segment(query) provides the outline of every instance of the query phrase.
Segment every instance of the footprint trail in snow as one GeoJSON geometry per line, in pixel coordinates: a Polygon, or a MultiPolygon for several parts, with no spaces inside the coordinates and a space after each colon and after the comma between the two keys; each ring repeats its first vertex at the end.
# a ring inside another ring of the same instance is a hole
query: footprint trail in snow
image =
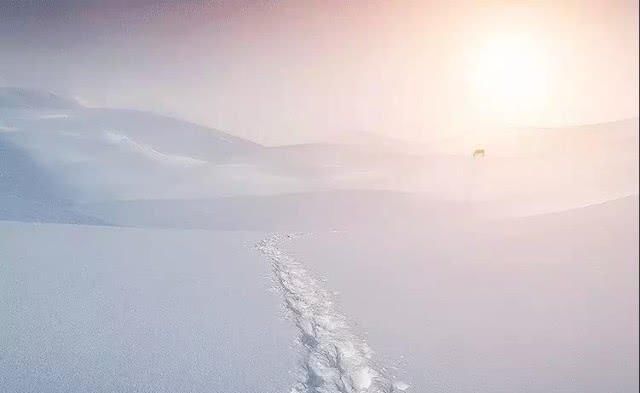
{"type": "Polygon", "coordinates": [[[278,247],[280,243],[297,237],[300,235],[274,235],[259,242],[256,247],[270,260],[275,284],[282,295],[289,316],[295,324],[299,334],[299,342],[303,349],[298,381],[290,393],[392,393],[405,391],[409,386],[402,382],[394,381],[386,374],[385,370],[372,360],[372,351],[364,340],[352,333],[347,318],[336,310],[330,293],[320,285],[298,261],[282,252],[278,247]]]}

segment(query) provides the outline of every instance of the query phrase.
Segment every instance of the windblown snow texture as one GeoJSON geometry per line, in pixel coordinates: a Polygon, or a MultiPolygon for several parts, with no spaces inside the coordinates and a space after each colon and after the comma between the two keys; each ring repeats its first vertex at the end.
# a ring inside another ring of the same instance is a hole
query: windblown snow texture
{"type": "Polygon", "coordinates": [[[365,341],[352,333],[347,318],[336,310],[331,296],[306,270],[299,262],[282,252],[277,246],[282,242],[300,235],[274,235],[258,243],[257,248],[270,260],[275,284],[283,297],[289,317],[293,320],[299,333],[299,342],[303,349],[298,383],[292,388],[291,393],[392,393],[406,390],[409,386],[402,382],[393,382],[384,368],[377,364],[372,358],[373,353],[365,341]]]}
{"type": "Polygon", "coordinates": [[[140,143],[125,135],[110,131],[105,131],[105,140],[111,144],[120,146],[124,149],[160,163],[187,168],[190,167],[194,167],[206,164],[208,162],[206,161],[187,156],[166,154],[159,151],[148,145],[140,143]]]}

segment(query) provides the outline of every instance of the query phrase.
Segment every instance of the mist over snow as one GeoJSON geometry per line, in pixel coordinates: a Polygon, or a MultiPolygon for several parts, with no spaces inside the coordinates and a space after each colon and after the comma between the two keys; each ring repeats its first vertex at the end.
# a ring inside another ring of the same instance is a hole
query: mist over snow
{"type": "Polygon", "coordinates": [[[8,392],[297,392],[302,393],[479,392],[633,392],[638,390],[638,119],[577,127],[497,131],[478,143],[452,140],[435,150],[364,135],[347,143],[319,143],[267,146],[214,129],[143,111],[87,107],[66,97],[36,90],[0,87],[0,387],[8,392]],[[484,158],[473,158],[474,149],[484,148],[484,158]]]}

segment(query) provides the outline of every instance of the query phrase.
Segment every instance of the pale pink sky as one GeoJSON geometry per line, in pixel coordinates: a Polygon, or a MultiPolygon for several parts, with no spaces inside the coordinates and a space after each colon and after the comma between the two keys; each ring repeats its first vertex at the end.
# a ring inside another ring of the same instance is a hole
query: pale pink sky
{"type": "Polygon", "coordinates": [[[488,115],[480,110],[486,90],[473,93],[468,77],[482,60],[482,49],[491,37],[526,36],[541,54],[546,74],[545,97],[534,105],[524,99],[500,115],[512,123],[527,125],[555,125],[603,122],[638,115],[638,1],[629,1],[367,1],[233,1],[141,2],[65,0],[44,5],[3,5],[0,14],[0,84],[40,87],[80,97],[90,104],[147,109],[182,117],[259,141],[277,143],[322,139],[323,135],[354,131],[369,131],[407,138],[426,139],[476,127],[492,127],[502,111],[498,104],[488,115]]]}

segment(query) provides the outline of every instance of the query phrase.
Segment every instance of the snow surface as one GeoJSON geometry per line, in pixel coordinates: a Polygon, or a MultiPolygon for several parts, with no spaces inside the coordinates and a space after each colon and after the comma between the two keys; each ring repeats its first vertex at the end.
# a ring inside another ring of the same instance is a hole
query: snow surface
{"type": "Polygon", "coordinates": [[[474,148],[452,140],[452,151],[406,151],[400,143],[332,145],[322,144],[265,147],[217,130],[145,112],[83,107],[73,100],[38,91],[0,87],[0,387],[10,392],[243,392],[348,393],[399,392],[633,392],[638,390],[638,194],[638,120],[558,130],[523,130],[483,142],[487,154],[481,161],[470,158],[474,148]],[[292,240],[283,234],[305,232],[292,240]]]}
{"type": "Polygon", "coordinates": [[[268,291],[269,266],[251,246],[265,235],[257,233],[135,229],[91,226],[0,222],[0,390],[4,392],[200,392],[285,393],[294,382],[289,372],[295,368],[296,355],[292,348],[294,332],[287,322],[281,319],[278,294],[268,291]]]}
{"type": "Polygon", "coordinates": [[[283,244],[283,252],[303,264],[311,274],[324,280],[324,287],[339,292],[336,301],[357,325],[357,329],[385,364],[396,366],[400,378],[422,392],[564,392],[571,393],[636,392],[638,387],[638,201],[636,196],[597,205],[558,213],[522,218],[433,227],[425,221],[421,230],[410,231],[394,228],[315,233],[283,244]]]}
{"type": "Polygon", "coordinates": [[[360,392],[387,393],[406,390],[408,385],[400,381],[394,382],[387,374],[387,370],[374,362],[373,353],[366,342],[351,332],[347,319],[337,311],[332,297],[317,280],[311,277],[302,265],[280,251],[279,244],[285,240],[294,239],[295,235],[280,236],[274,235],[259,242],[257,248],[271,260],[275,284],[282,295],[290,317],[294,322],[299,333],[299,341],[304,350],[302,357],[299,381],[291,391],[297,393],[313,392],[322,393],[356,393],[360,392]]]}

